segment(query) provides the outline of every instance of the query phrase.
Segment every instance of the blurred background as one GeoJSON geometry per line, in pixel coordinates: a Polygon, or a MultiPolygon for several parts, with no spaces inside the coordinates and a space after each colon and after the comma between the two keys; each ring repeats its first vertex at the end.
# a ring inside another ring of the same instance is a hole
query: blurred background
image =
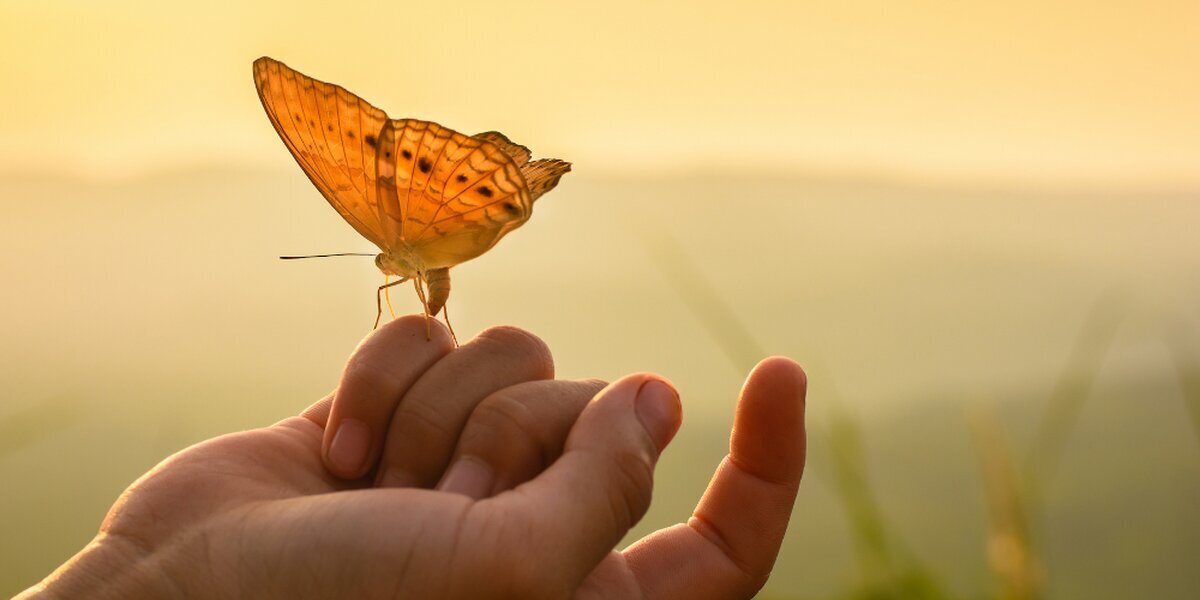
{"type": "MultiPolygon", "coordinates": [[[[588,6],[560,2],[344,3],[322,2],[0,2],[0,384],[0,596],[36,582],[90,540],[117,493],[160,459],[199,440],[293,415],[335,386],[342,363],[371,325],[379,273],[368,258],[280,263],[278,255],[373,250],[319,197],[272,129],[254,92],[250,64],[263,54],[355,92],[395,116],[433,120],[466,133],[498,129],[542,156],[571,159],[576,169],[538,204],[532,220],[484,256],[456,268],[450,306],[461,339],[501,322],[526,328],[548,340],[561,377],[604,377],[651,369],[670,377],[683,392],[686,424],[660,464],[653,508],[629,539],[686,518],[725,451],[736,393],[750,365],[766,354],[792,355],[809,370],[810,464],[767,598],[1192,598],[1200,596],[1200,56],[1200,5],[1193,0],[1077,2],[610,2],[588,6]]],[[[408,288],[392,296],[402,313],[420,309],[408,288]]]]}

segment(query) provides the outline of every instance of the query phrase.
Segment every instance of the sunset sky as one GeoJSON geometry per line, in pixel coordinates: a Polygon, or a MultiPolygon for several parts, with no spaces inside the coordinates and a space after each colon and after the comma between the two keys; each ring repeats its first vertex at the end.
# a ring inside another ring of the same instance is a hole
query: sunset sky
{"type": "Polygon", "coordinates": [[[1200,183],[1200,8],[1195,0],[1075,2],[762,2],[491,2],[357,3],[352,11],[339,3],[306,1],[185,3],[48,1],[0,4],[0,172],[46,170],[108,178],[203,163],[291,167],[255,96],[250,74],[252,59],[269,54],[314,77],[342,84],[398,117],[422,117],[470,132],[499,128],[543,155],[566,156],[588,170],[745,169],[890,173],[923,178],[982,179],[1045,183],[1189,187],[1200,183]]]}

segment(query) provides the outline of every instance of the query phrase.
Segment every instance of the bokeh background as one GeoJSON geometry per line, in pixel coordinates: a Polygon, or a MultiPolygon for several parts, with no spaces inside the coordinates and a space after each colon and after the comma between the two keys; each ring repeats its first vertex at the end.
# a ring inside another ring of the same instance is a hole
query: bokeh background
{"type": "MultiPolygon", "coordinates": [[[[270,127],[253,89],[250,63],[267,54],[319,79],[340,83],[398,117],[423,117],[465,132],[499,129],[540,155],[571,159],[576,169],[539,203],[531,221],[484,256],[455,269],[451,309],[461,338],[500,322],[527,328],[548,340],[561,377],[616,377],[636,369],[661,371],[682,389],[687,423],[660,464],[653,508],[634,535],[685,519],[724,452],[736,394],[749,365],[768,353],[793,355],[810,371],[810,463],[782,553],[764,598],[1192,598],[1200,596],[1200,117],[1200,5],[1193,0],[1075,2],[457,2],[453,3],[5,1],[0,4],[0,529],[0,595],[33,584],[89,540],[112,500],[132,479],[170,453],[213,435],[268,424],[301,409],[334,386],[342,363],[370,326],[379,274],[367,258],[280,263],[278,254],[373,250],[323,202],[270,127]]],[[[406,289],[393,297],[404,313],[420,307],[406,289]]]]}

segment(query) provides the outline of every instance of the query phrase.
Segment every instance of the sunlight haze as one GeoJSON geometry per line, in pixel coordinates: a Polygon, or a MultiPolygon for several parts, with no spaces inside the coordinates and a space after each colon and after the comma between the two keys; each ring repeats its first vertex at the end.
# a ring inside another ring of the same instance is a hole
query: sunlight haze
{"type": "MultiPolygon", "coordinates": [[[[88,542],[121,489],[166,456],[213,436],[274,423],[330,393],[350,353],[371,331],[382,274],[368,256],[280,262],[279,255],[377,251],[325,201],[276,133],[256,94],[251,62],[267,55],[317,79],[342,85],[395,117],[431,120],[465,134],[497,129],[542,157],[570,160],[574,170],[534,205],[531,218],[481,256],[454,267],[449,309],[460,341],[501,323],[529,330],[552,348],[555,377],[616,379],[631,372],[657,372],[675,383],[687,416],[657,469],[653,505],[629,539],[686,519],[726,452],[738,389],[752,364],[771,353],[794,357],[808,372],[809,464],[765,600],[1057,598],[1191,600],[1200,596],[1200,234],[1200,3],[1196,0],[1067,2],[495,2],[112,2],[0,0],[0,390],[0,598],[34,584],[88,542]],[[1023,470],[1019,500],[1046,576],[1038,596],[1005,595],[995,550],[1013,539],[998,529],[994,475],[984,456],[1007,456],[1023,470]],[[1011,453],[980,443],[972,424],[989,421],[1011,453]],[[946,593],[920,595],[902,587],[925,577],[946,593]],[[1046,462],[1061,464],[1054,479],[1040,478],[1046,462]]],[[[422,309],[412,287],[391,293],[398,314],[422,309]]]]}
{"type": "Polygon", "coordinates": [[[397,117],[418,117],[470,132],[497,129],[521,140],[537,140],[536,151],[570,157],[587,170],[734,169],[879,171],[919,177],[1175,187],[1200,181],[1200,64],[1200,5],[1195,2],[918,2],[904,5],[874,2],[611,2],[584,6],[552,2],[362,3],[353,9],[312,1],[244,3],[58,2],[4,3],[0,11],[0,72],[6,91],[0,118],[0,166],[107,177],[196,164],[289,164],[263,117],[250,81],[250,62],[268,54],[314,77],[343,85],[397,117]]]}

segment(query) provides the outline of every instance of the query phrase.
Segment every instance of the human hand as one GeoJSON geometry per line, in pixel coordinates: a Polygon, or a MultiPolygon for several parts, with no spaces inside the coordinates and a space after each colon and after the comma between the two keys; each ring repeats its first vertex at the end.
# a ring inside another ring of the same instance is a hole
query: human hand
{"type": "Polygon", "coordinates": [[[109,596],[235,595],[309,597],[627,597],[643,592],[646,597],[747,597],[764,581],[781,539],[803,460],[802,413],[803,376],[791,362],[772,360],[759,367],[747,385],[729,460],[724,464],[691,523],[659,532],[620,554],[610,550],[648,506],[652,464],[679,424],[678,399],[647,375],[630,376],[608,387],[574,420],[599,383],[548,382],[548,355],[533,336],[503,329],[452,352],[443,330],[425,342],[423,321],[403,318],[370,337],[352,358],[337,392],[299,416],[266,428],[214,439],[179,453],[143,477],[119,500],[93,543],[29,594],[109,596]],[[326,420],[341,426],[359,409],[371,410],[370,397],[385,411],[356,415],[372,435],[337,438],[342,427],[323,430],[326,420]],[[452,455],[474,456],[475,466],[442,473],[452,455]],[[374,456],[381,456],[378,483],[403,489],[367,489],[374,456]],[[423,388],[435,399],[428,414],[412,413],[423,388]],[[367,452],[357,467],[344,461],[356,444],[367,452]],[[522,410],[545,419],[504,421],[522,410]],[[327,475],[322,456],[334,472],[357,478],[347,482],[327,475]],[[440,480],[447,493],[420,489],[440,480]],[[657,398],[637,392],[667,391],[657,398]]]}

